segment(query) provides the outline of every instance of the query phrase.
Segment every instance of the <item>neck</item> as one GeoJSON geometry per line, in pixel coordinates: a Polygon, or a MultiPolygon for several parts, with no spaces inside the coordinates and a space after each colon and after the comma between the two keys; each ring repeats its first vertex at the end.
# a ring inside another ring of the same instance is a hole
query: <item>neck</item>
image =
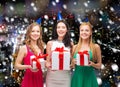
{"type": "Polygon", "coordinates": [[[62,41],[64,39],[62,37],[58,37],[58,41],[62,41]]]}
{"type": "Polygon", "coordinates": [[[30,44],[35,46],[36,44],[37,46],[37,41],[31,41],[31,43],[30,44]]]}
{"type": "Polygon", "coordinates": [[[89,47],[89,40],[82,40],[82,45],[88,45],[89,47]]]}

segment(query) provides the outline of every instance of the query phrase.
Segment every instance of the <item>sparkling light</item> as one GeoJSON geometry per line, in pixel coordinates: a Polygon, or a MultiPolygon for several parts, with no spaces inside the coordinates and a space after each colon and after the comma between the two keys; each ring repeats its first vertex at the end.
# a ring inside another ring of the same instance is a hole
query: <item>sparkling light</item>
{"type": "Polygon", "coordinates": [[[115,11],[113,7],[110,7],[111,12],[112,11],[115,11]]]}
{"type": "Polygon", "coordinates": [[[55,6],[56,6],[56,4],[53,0],[52,2],[52,5],[55,6]]]}
{"type": "Polygon", "coordinates": [[[63,6],[64,9],[67,9],[67,5],[65,3],[63,6]]]}
{"type": "Polygon", "coordinates": [[[14,18],[11,18],[11,22],[15,21],[14,20],[14,18]]]}
{"type": "Polygon", "coordinates": [[[33,10],[36,11],[37,11],[37,7],[33,7],[33,10]]]}
{"type": "Polygon", "coordinates": [[[118,87],[120,87],[120,81],[117,86],[118,87]]]}
{"type": "Polygon", "coordinates": [[[31,5],[32,7],[36,5],[32,2],[31,5]]]}
{"type": "Polygon", "coordinates": [[[103,63],[101,66],[101,69],[104,69],[105,67],[103,63]]]}
{"type": "Polygon", "coordinates": [[[111,67],[113,71],[118,71],[119,68],[117,64],[112,64],[111,67]]]}
{"type": "Polygon", "coordinates": [[[56,0],[56,3],[59,3],[59,0],[56,0]]]}
{"type": "Polygon", "coordinates": [[[47,19],[49,18],[48,15],[44,15],[44,18],[47,19]]]}
{"type": "Polygon", "coordinates": [[[108,24],[107,28],[110,29],[110,26],[108,24]]]}
{"type": "Polygon", "coordinates": [[[110,25],[111,24],[113,24],[115,23],[111,20],[109,20],[110,25]]]}
{"type": "Polygon", "coordinates": [[[100,77],[97,77],[97,81],[100,86],[102,83],[102,81],[100,77]]]}
{"type": "Polygon", "coordinates": [[[77,5],[77,2],[72,3],[75,5],[77,5]]]}
{"type": "Polygon", "coordinates": [[[44,32],[47,32],[49,30],[46,28],[44,28],[44,32]]]}
{"type": "Polygon", "coordinates": [[[9,21],[9,17],[5,17],[5,19],[8,23],[9,21]]]}
{"type": "Polygon", "coordinates": [[[84,3],[84,6],[87,7],[88,7],[88,5],[85,1],[84,3]]]}
{"type": "Polygon", "coordinates": [[[76,35],[72,32],[71,31],[71,36],[74,37],[76,35]]]}
{"type": "Polygon", "coordinates": [[[8,76],[5,76],[5,79],[8,79],[8,76]]]}
{"type": "Polygon", "coordinates": [[[103,15],[103,11],[101,10],[98,12],[102,15],[103,15]]]}
{"type": "Polygon", "coordinates": [[[14,11],[14,7],[12,6],[10,6],[10,10],[13,11],[14,11]]]}
{"type": "Polygon", "coordinates": [[[101,40],[97,40],[98,43],[101,44],[102,44],[101,40]]]}

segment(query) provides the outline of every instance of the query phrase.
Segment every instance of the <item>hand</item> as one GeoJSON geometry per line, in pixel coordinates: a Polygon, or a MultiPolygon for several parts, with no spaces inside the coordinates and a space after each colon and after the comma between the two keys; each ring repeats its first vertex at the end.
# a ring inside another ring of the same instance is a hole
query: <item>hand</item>
{"type": "Polygon", "coordinates": [[[51,63],[48,61],[46,61],[45,64],[46,68],[50,68],[51,67],[51,63]]]}
{"type": "Polygon", "coordinates": [[[94,64],[94,62],[90,61],[89,62],[89,66],[93,66],[94,64]]]}
{"type": "Polygon", "coordinates": [[[33,72],[36,72],[40,69],[32,69],[34,68],[30,65],[28,68],[33,72]]]}
{"type": "Polygon", "coordinates": [[[76,60],[75,58],[73,59],[72,60],[70,67],[71,68],[75,68],[76,60]]]}

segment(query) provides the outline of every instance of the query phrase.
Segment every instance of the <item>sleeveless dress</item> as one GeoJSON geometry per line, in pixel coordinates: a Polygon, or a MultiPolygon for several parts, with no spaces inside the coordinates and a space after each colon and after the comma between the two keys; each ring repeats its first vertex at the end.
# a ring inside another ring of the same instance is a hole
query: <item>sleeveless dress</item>
{"type": "MultiPolygon", "coordinates": [[[[29,69],[26,69],[24,73],[23,81],[22,82],[21,87],[43,87],[43,82],[42,71],[40,68],[39,71],[35,72],[33,72],[29,69]]],[[[27,54],[25,58],[24,56],[24,60],[22,61],[24,61],[24,65],[30,65],[30,56],[33,55],[34,55],[31,51],[29,47],[25,46],[27,47],[27,54]]]]}
{"type": "MultiPolygon", "coordinates": [[[[70,87],[71,75],[70,70],[59,70],[53,71],[49,69],[48,68],[46,79],[46,87],[70,87]]],[[[52,51],[55,50],[56,47],[60,47],[64,46],[65,50],[71,51],[70,50],[70,48],[66,48],[62,42],[57,41],[53,41],[52,48],[51,47],[52,51]]]]}
{"type": "MultiPolygon", "coordinates": [[[[75,72],[74,70],[71,82],[71,87],[98,87],[98,85],[95,72],[93,67],[91,66],[83,66],[75,65],[75,72]]],[[[90,50],[89,53],[90,57],[89,57],[91,61],[92,59],[92,53],[90,50]]],[[[75,56],[77,55],[74,55],[74,58],[77,58],[75,56]]]]}

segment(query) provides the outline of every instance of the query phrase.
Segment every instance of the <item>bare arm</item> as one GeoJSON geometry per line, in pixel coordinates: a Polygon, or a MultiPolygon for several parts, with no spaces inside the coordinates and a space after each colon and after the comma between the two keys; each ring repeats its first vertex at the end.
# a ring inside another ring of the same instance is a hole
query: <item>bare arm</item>
{"type": "Polygon", "coordinates": [[[74,68],[75,66],[75,62],[76,62],[75,58],[72,57],[74,57],[74,53],[77,45],[74,45],[72,50],[72,54],[71,63],[71,68],[74,68]]]}
{"type": "Polygon", "coordinates": [[[46,66],[47,68],[51,66],[50,58],[51,56],[51,51],[52,41],[48,41],[46,48],[46,52],[48,55],[46,59],[46,66]]]}
{"type": "Polygon", "coordinates": [[[97,63],[94,63],[90,61],[90,65],[98,69],[102,68],[101,67],[102,62],[101,51],[100,46],[97,44],[95,44],[96,51],[97,63]]]}
{"type": "Polygon", "coordinates": [[[23,65],[23,63],[22,65],[23,59],[25,56],[27,52],[26,46],[21,46],[20,51],[19,49],[18,55],[15,62],[15,69],[18,69],[23,70],[29,68],[31,68],[31,65],[23,65]]]}

